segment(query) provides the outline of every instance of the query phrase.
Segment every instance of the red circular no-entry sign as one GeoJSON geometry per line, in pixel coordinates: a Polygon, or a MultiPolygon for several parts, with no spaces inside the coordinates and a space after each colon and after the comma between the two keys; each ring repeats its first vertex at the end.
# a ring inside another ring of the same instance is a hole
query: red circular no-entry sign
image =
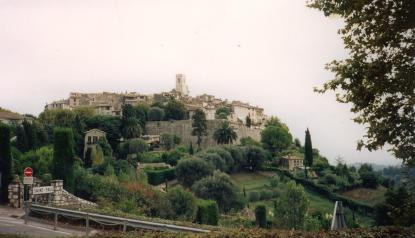
{"type": "Polygon", "coordinates": [[[24,176],[27,177],[32,177],[33,173],[33,169],[30,167],[26,167],[24,170],[24,176]]]}

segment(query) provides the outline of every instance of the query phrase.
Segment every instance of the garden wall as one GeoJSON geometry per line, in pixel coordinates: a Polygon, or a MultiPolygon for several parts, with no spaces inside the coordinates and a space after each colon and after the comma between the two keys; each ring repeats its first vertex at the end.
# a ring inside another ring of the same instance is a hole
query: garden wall
{"type": "MultiPolygon", "coordinates": [[[[192,120],[181,120],[177,121],[151,121],[146,123],[146,134],[151,135],[160,135],[164,133],[175,134],[181,137],[181,144],[188,146],[191,142],[195,147],[197,144],[197,137],[191,135],[192,129],[192,120]]],[[[260,141],[260,133],[261,129],[257,127],[248,128],[242,124],[231,124],[238,136],[237,141],[233,144],[239,144],[240,139],[244,137],[251,137],[255,140],[260,141]]],[[[205,148],[217,145],[216,141],[212,138],[215,131],[219,128],[223,120],[207,120],[208,130],[208,135],[202,138],[202,142],[201,147],[205,148]]]]}

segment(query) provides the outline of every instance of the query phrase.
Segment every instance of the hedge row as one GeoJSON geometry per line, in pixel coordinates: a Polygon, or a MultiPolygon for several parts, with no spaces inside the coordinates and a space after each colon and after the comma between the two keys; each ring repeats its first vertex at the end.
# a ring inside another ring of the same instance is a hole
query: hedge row
{"type": "Polygon", "coordinates": [[[197,207],[196,222],[200,224],[214,225],[218,225],[219,217],[219,210],[216,201],[210,200],[203,200],[199,199],[197,203],[197,207]]]}
{"type": "Polygon", "coordinates": [[[374,207],[364,203],[357,201],[335,193],[331,191],[326,187],[315,183],[312,181],[302,178],[298,178],[293,175],[288,171],[273,167],[264,167],[263,169],[265,170],[278,172],[279,174],[290,178],[301,184],[311,190],[322,195],[323,196],[334,202],[337,201],[342,201],[343,205],[348,207],[353,210],[362,212],[363,213],[373,213],[374,207]]]}
{"type": "Polygon", "coordinates": [[[170,169],[156,170],[146,170],[147,175],[148,179],[148,183],[155,186],[165,182],[166,181],[172,180],[176,178],[175,171],[175,169],[173,168],[168,168],[170,169]]]}

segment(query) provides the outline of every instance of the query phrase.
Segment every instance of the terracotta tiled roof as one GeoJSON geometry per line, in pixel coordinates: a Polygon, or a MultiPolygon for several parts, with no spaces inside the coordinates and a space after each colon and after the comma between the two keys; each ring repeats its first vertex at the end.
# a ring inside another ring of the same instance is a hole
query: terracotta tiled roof
{"type": "Polygon", "coordinates": [[[20,115],[20,114],[12,112],[4,111],[0,111],[0,119],[13,120],[23,120],[23,116],[20,115]]]}

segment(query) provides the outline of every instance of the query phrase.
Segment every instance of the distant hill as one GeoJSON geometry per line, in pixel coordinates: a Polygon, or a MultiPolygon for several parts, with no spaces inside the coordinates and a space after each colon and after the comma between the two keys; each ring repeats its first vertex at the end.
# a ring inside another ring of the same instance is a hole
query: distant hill
{"type": "Polygon", "coordinates": [[[360,168],[362,164],[370,164],[376,172],[377,171],[383,171],[384,168],[393,167],[398,167],[398,168],[402,166],[398,165],[397,166],[391,165],[377,164],[373,163],[355,163],[351,164],[348,164],[348,166],[353,166],[357,168],[358,169],[360,168]]]}

